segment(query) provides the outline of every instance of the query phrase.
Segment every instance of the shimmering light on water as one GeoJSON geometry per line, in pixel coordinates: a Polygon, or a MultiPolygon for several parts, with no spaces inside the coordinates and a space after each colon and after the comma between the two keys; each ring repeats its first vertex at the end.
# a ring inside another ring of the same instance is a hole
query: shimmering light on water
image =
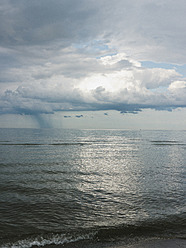
{"type": "Polygon", "coordinates": [[[116,239],[118,234],[124,237],[128,234],[135,235],[132,228],[140,228],[140,233],[158,236],[163,231],[165,235],[176,234],[183,235],[185,228],[185,198],[186,180],[185,176],[186,152],[186,132],[161,131],[83,130],[16,130],[0,129],[0,136],[0,223],[0,229],[1,243],[16,242],[25,238],[34,240],[38,237],[47,236],[47,240],[53,240],[50,233],[55,233],[61,237],[68,234],[73,234],[76,238],[80,237],[76,234],[80,229],[84,236],[93,231],[98,232],[99,237],[112,235],[114,227],[116,239]],[[152,232],[150,226],[154,228],[152,232]]]}

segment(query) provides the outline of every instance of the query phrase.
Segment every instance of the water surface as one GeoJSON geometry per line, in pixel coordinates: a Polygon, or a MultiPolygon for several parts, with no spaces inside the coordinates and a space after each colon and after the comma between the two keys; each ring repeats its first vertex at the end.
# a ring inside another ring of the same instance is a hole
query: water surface
{"type": "Polygon", "coordinates": [[[75,242],[79,240],[88,240],[97,242],[104,241],[122,240],[127,243],[132,239],[141,239],[155,237],[171,238],[180,237],[186,237],[186,196],[186,131],[136,131],[114,130],[74,130],[52,129],[0,129],[0,247],[31,247],[35,245],[60,244],[75,242]]]}

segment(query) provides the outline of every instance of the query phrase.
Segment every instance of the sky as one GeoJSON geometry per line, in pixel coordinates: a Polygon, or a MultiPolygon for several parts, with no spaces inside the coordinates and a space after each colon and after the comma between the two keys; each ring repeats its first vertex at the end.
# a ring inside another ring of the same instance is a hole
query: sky
{"type": "Polygon", "coordinates": [[[34,0],[30,1],[20,0],[0,0],[0,127],[17,128],[87,128],[151,129],[186,129],[186,14],[186,0],[175,1],[171,0],[54,0],[34,0]]]}

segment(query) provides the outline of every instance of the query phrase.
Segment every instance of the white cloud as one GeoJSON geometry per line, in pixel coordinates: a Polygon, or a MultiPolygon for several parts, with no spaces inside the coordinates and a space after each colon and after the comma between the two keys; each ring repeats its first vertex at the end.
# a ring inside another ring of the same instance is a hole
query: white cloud
{"type": "Polygon", "coordinates": [[[174,82],[170,84],[169,89],[170,90],[175,91],[173,90],[179,89],[184,90],[182,89],[186,89],[186,81],[174,81],[174,82]]]}
{"type": "MultiPolygon", "coordinates": [[[[70,64],[57,64],[55,69],[55,64],[53,64],[53,69],[50,78],[38,79],[35,75],[35,71],[32,71],[29,79],[15,90],[7,90],[2,96],[2,106],[8,106],[2,108],[2,112],[33,114],[36,113],[53,113],[56,111],[79,110],[99,110],[114,109],[124,112],[131,111],[129,112],[138,111],[144,108],[173,108],[181,105],[186,105],[185,92],[182,92],[182,100],[178,99],[178,92],[174,89],[185,87],[185,82],[181,81],[175,81],[175,78],[179,80],[180,76],[175,70],[156,68],[149,69],[141,67],[140,63],[129,58],[125,58],[126,63],[121,67],[120,62],[123,61],[123,54],[117,54],[117,55],[101,57],[100,59],[86,59],[86,64],[89,60],[91,65],[94,60],[93,64],[95,69],[84,73],[85,77],[76,77],[73,72],[70,77],[66,73],[66,69],[71,63],[67,61],[70,64]],[[61,75],[58,66],[62,69],[61,75]]],[[[76,66],[83,71],[84,62],[82,62],[76,66]]],[[[51,67],[49,62],[44,68],[51,67]]]]}
{"type": "Polygon", "coordinates": [[[134,112],[144,108],[169,109],[186,105],[185,79],[175,69],[155,68],[143,68],[140,62],[146,60],[181,64],[186,62],[186,52],[185,48],[186,40],[185,15],[186,9],[186,2],[182,0],[178,2],[170,0],[140,0],[104,0],[100,1],[86,0],[66,0],[62,1],[56,0],[52,2],[48,0],[34,1],[27,1],[12,0],[8,1],[1,1],[0,6],[0,65],[0,71],[1,75],[0,82],[1,97],[0,101],[1,113],[18,113],[23,114],[50,113],[67,110],[104,110],[113,109],[125,112],[134,112]]]}

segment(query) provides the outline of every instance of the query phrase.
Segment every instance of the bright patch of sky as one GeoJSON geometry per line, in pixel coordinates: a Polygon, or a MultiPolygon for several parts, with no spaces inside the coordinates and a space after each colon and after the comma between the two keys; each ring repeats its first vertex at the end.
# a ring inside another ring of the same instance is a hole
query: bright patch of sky
{"type": "Polygon", "coordinates": [[[174,69],[184,77],[186,77],[186,64],[180,65],[175,64],[159,63],[154,62],[150,61],[141,61],[141,65],[144,67],[149,68],[159,68],[170,69],[174,69]]]}
{"type": "Polygon", "coordinates": [[[94,41],[80,43],[76,43],[72,45],[74,48],[79,49],[85,49],[90,51],[91,52],[96,52],[103,51],[105,52],[110,50],[109,46],[103,41],[101,40],[92,40],[94,41]]]}

